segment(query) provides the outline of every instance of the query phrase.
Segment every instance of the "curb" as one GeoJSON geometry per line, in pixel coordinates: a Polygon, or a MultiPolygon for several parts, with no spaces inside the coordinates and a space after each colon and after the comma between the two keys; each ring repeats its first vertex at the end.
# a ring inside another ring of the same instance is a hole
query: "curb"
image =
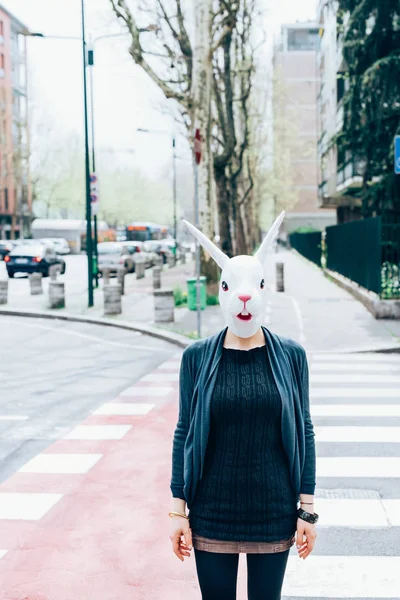
{"type": "Polygon", "coordinates": [[[180,334],[173,332],[169,332],[153,327],[125,321],[117,321],[113,322],[103,318],[73,315],[67,313],[61,314],[55,314],[42,311],[28,311],[8,309],[0,309],[0,315],[31,318],[36,318],[83,323],[117,328],[136,332],[171,343],[181,348],[185,348],[190,345],[193,341],[180,334]]]}

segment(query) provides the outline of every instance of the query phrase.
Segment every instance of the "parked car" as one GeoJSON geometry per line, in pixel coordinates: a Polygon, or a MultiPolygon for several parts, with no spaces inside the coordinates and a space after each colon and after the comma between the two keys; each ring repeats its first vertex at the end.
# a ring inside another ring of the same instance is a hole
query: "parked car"
{"type": "Polygon", "coordinates": [[[60,255],[64,255],[69,254],[71,250],[70,249],[68,242],[63,238],[43,238],[39,241],[45,244],[51,244],[54,246],[56,253],[60,255]]]}
{"type": "Polygon", "coordinates": [[[145,268],[151,267],[154,262],[154,257],[151,252],[146,249],[146,245],[149,242],[135,241],[127,241],[123,243],[124,249],[125,247],[129,254],[133,256],[133,262],[135,263],[140,252],[140,256],[145,262],[145,268]]]}
{"type": "Polygon", "coordinates": [[[33,273],[38,272],[43,274],[43,276],[48,276],[50,267],[54,265],[59,265],[61,274],[65,274],[66,266],[65,261],[57,255],[52,247],[41,244],[29,244],[25,245],[18,245],[4,258],[8,274],[10,278],[14,277],[15,273],[33,273]]]}
{"type": "Polygon", "coordinates": [[[11,252],[14,247],[14,245],[11,241],[1,240],[0,241],[0,260],[2,260],[11,252]]]}
{"type": "Polygon", "coordinates": [[[153,240],[145,242],[145,243],[149,251],[153,252],[159,256],[161,256],[164,264],[167,263],[168,257],[172,255],[173,253],[169,245],[164,243],[164,240],[153,240]]]}
{"type": "Polygon", "coordinates": [[[134,262],[133,257],[124,246],[126,244],[119,242],[102,242],[97,245],[98,253],[98,269],[100,274],[102,274],[104,268],[110,269],[110,274],[116,274],[118,269],[121,267],[125,267],[128,272],[134,272],[134,262]]]}

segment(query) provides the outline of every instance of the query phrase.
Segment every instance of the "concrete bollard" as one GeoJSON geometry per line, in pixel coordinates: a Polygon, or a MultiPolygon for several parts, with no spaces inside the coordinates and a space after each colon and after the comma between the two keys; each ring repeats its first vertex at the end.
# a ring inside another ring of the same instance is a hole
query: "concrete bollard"
{"type": "Polygon", "coordinates": [[[60,271],[60,269],[58,265],[51,265],[53,266],[49,267],[49,274],[51,281],[57,281],[57,277],[60,271]]]}
{"type": "Polygon", "coordinates": [[[39,295],[43,294],[42,281],[42,274],[40,273],[33,273],[29,275],[30,289],[31,295],[39,295]]]}
{"type": "Polygon", "coordinates": [[[162,268],[163,264],[163,260],[162,256],[157,255],[157,256],[154,261],[154,266],[162,268]]]}
{"type": "Polygon", "coordinates": [[[284,292],[284,263],[282,262],[277,262],[276,265],[276,291],[279,292],[284,292]]]}
{"type": "Polygon", "coordinates": [[[114,315],[121,314],[122,310],[121,295],[121,284],[106,284],[104,287],[104,315],[114,315]]]}
{"type": "Polygon", "coordinates": [[[8,298],[8,280],[3,280],[1,281],[0,282],[0,305],[4,305],[7,304],[8,298]]]}
{"type": "Polygon", "coordinates": [[[109,284],[110,280],[110,269],[108,268],[103,268],[102,271],[102,275],[104,285],[109,284]]]}
{"type": "Polygon", "coordinates": [[[161,267],[156,266],[158,267],[153,267],[153,289],[160,289],[161,287],[161,267]]]}
{"type": "Polygon", "coordinates": [[[183,251],[181,253],[180,259],[181,257],[181,264],[185,264],[186,262],[186,253],[187,252],[183,251]]]}
{"type": "Polygon", "coordinates": [[[168,254],[167,261],[168,267],[171,268],[175,266],[176,262],[175,255],[173,254],[169,255],[168,254]]]}
{"type": "Polygon", "coordinates": [[[166,289],[164,290],[154,290],[155,323],[174,322],[174,293],[172,289],[166,289]]]}
{"type": "Polygon", "coordinates": [[[121,287],[121,295],[124,295],[125,293],[125,281],[126,269],[123,267],[122,267],[118,269],[117,274],[117,281],[118,283],[121,287]]]}
{"type": "Polygon", "coordinates": [[[55,309],[65,308],[65,286],[64,282],[50,281],[49,286],[49,308],[55,309]]]}
{"type": "Polygon", "coordinates": [[[138,259],[135,264],[135,267],[136,279],[140,279],[145,277],[145,262],[142,260],[140,260],[138,259]]]}

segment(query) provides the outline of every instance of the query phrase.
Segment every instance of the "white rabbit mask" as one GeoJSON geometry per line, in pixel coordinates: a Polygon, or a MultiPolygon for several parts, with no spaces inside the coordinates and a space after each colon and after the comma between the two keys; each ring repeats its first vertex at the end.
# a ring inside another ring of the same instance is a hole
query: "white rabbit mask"
{"type": "Polygon", "coordinates": [[[238,337],[245,338],[254,336],[264,321],[267,299],[265,280],[266,276],[266,262],[268,251],[276,237],[285,214],[283,211],[277,218],[254,256],[242,255],[231,258],[227,256],[199,230],[187,221],[183,221],[192,234],[212,257],[222,270],[219,293],[219,301],[228,328],[238,337]]]}

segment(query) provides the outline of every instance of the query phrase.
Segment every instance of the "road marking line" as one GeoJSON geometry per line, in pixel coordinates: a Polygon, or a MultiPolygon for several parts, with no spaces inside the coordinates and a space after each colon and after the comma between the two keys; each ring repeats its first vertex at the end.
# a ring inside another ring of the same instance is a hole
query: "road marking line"
{"type": "Polygon", "coordinates": [[[311,405],[311,415],[317,417],[396,417],[400,417],[400,405],[394,404],[385,405],[375,404],[331,404],[327,405],[321,404],[311,405]]]}
{"type": "Polygon", "coordinates": [[[343,354],[336,353],[318,354],[312,353],[312,357],[313,361],[332,361],[334,362],[341,361],[361,363],[376,363],[380,362],[385,363],[391,363],[400,365],[400,357],[394,355],[380,354],[354,353],[341,353],[343,354]]]}
{"type": "Polygon", "coordinates": [[[29,417],[28,416],[24,416],[14,415],[15,416],[7,415],[0,415],[0,421],[25,421],[29,419],[29,417]]]}
{"type": "Polygon", "coordinates": [[[152,372],[141,378],[140,382],[153,383],[171,382],[175,382],[179,381],[179,373],[162,373],[152,372]]]}
{"type": "Polygon", "coordinates": [[[153,409],[155,405],[147,403],[124,403],[112,402],[110,403],[106,403],[96,410],[92,415],[127,416],[145,415],[153,409]]]}
{"type": "Polygon", "coordinates": [[[132,427],[131,425],[79,425],[67,434],[63,439],[74,440],[118,440],[124,437],[132,427]]]}
{"type": "Polygon", "coordinates": [[[365,362],[360,364],[335,362],[334,363],[324,362],[316,362],[311,365],[310,370],[311,373],[318,371],[333,371],[335,372],[348,371],[353,373],[357,371],[368,372],[395,372],[400,368],[400,364],[386,363],[379,363],[377,364],[365,362]]]}
{"type": "Polygon", "coordinates": [[[337,600],[341,598],[356,598],[365,600],[369,598],[397,598],[400,587],[400,556],[351,556],[329,555],[324,556],[311,554],[304,560],[300,560],[297,553],[289,556],[281,595],[299,598],[333,598],[337,600]]]}
{"type": "Polygon", "coordinates": [[[340,477],[395,478],[400,478],[400,457],[323,457],[319,456],[317,460],[317,477],[340,477]]]}
{"type": "Polygon", "coordinates": [[[382,374],[367,374],[363,373],[357,374],[358,373],[344,374],[340,373],[332,374],[318,374],[310,374],[310,384],[321,383],[331,383],[336,384],[343,383],[366,384],[370,383],[377,384],[400,384],[400,375],[382,374]]]}
{"type": "Polygon", "coordinates": [[[133,386],[135,387],[130,387],[121,392],[119,396],[133,396],[138,397],[136,396],[153,397],[160,397],[165,396],[172,392],[174,388],[165,386],[161,387],[157,387],[133,386]]]}
{"type": "Polygon", "coordinates": [[[83,474],[88,472],[101,458],[103,454],[58,454],[42,453],[35,457],[21,468],[18,472],[27,473],[72,474],[83,474]]]}
{"type": "Polygon", "coordinates": [[[369,529],[376,527],[389,527],[394,524],[389,522],[385,507],[380,500],[364,499],[317,499],[320,517],[317,527],[336,527],[359,528],[369,529]]]}
{"type": "Polygon", "coordinates": [[[7,520],[40,520],[63,496],[62,494],[48,493],[0,493],[0,519],[7,520]]]}
{"type": "Polygon", "coordinates": [[[181,361],[174,361],[170,360],[172,361],[167,361],[163,363],[159,366],[157,370],[160,371],[170,371],[170,370],[179,372],[181,361]]]}
{"type": "Polygon", "coordinates": [[[314,429],[317,442],[365,443],[400,443],[400,427],[356,426],[314,426],[314,429]]]}
{"type": "Polygon", "coordinates": [[[400,400],[400,389],[392,388],[376,388],[372,387],[366,388],[322,388],[314,388],[310,387],[310,397],[315,398],[356,397],[366,397],[371,398],[371,397],[379,399],[393,397],[400,400]]]}
{"type": "Polygon", "coordinates": [[[0,549],[0,560],[7,552],[7,550],[0,549]]]}
{"type": "Polygon", "coordinates": [[[386,511],[388,519],[392,526],[400,527],[400,499],[386,499],[382,501],[382,502],[386,511]]]}

